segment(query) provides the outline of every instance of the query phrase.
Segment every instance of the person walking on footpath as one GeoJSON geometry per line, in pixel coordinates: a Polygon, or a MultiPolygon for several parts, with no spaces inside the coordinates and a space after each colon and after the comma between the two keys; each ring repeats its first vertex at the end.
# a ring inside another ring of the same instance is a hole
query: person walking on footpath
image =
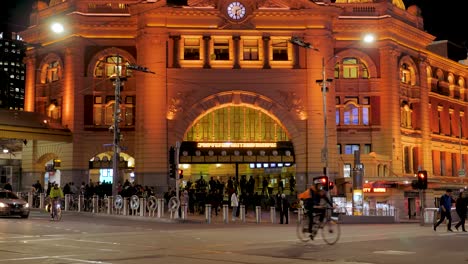
{"type": "Polygon", "coordinates": [[[452,218],[451,215],[451,207],[453,202],[454,204],[454,201],[451,196],[452,192],[452,190],[451,189],[447,189],[445,194],[441,196],[440,201],[440,206],[439,211],[440,209],[441,216],[440,220],[435,224],[433,228],[435,232],[438,226],[447,218],[448,219],[447,230],[447,231],[452,232],[451,225],[452,218]]]}
{"type": "Polygon", "coordinates": [[[466,197],[465,197],[463,192],[460,192],[457,200],[456,201],[456,210],[460,220],[455,226],[458,232],[458,229],[461,225],[463,233],[464,232],[467,232],[465,228],[465,218],[466,220],[468,201],[466,197]]]}
{"type": "Polygon", "coordinates": [[[288,225],[289,216],[289,212],[290,204],[284,193],[282,195],[281,193],[281,198],[279,203],[280,209],[280,224],[283,224],[284,221],[286,225],[287,223],[288,225]],[[282,220],[285,219],[285,221],[282,220]]]}
{"type": "Polygon", "coordinates": [[[239,203],[237,195],[237,191],[235,189],[231,196],[231,200],[232,214],[232,221],[235,221],[236,219],[237,211],[239,203]]]}

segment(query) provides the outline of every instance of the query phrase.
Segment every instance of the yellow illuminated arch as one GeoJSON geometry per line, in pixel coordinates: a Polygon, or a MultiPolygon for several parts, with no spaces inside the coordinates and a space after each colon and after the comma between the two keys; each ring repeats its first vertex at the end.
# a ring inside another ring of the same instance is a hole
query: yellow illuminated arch
{"type": "Polygon", "coordinates": [[[210,142],[266,142],[289,141],[289,137],[286,131],[280,123],[261,109],[253,107],[249,105],[239,105],[229,104],[218,108],[214,108],[204,114],[195,120],[193,124],[187,132],[184,138],[185,141],[210,142]]]}

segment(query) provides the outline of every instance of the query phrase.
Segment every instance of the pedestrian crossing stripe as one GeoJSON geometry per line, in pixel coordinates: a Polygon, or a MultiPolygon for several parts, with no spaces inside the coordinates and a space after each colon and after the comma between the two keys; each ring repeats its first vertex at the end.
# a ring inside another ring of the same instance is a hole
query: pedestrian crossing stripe
{"type": "Polygon", "coordinates": [[[375,251],[372,253],[378,254],[395,255],[408,255],[413,254],[416,252],[404,251],[388,250],[384,250],[386,251],[375,251]]]}

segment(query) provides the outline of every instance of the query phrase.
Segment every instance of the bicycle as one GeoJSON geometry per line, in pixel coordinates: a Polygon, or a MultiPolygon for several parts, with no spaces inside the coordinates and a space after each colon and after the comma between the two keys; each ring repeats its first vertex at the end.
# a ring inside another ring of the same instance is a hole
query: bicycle
{"type": "Polygon", "coordinates": [[[53,201],[53,205],[51,209],[52,210],[51,217],[52,215],[52,220],[56,221],[60,221],[62,217],[61,204],[61,202],[59,200],[55,199],[53,201]]]}
{"type": "Polygon", "coordinates": [[[333,208],[326,208],[325,216],[322,222],[319,221],[321,213],[314,213],[313,215],[314,221],[312,227],[312,233],[309,233],[308,228],[309,221],[308,220],[308,216],[305,208],[303,216],[299,220],[297,224],[297,235],[300,240],[304,242],[307,242],[315,237],[320,229],[323,240],[329,245],[333,245],[339,240],[340,236],[340,226],[338,222],[336,217],[333,212],[333,208]]]}

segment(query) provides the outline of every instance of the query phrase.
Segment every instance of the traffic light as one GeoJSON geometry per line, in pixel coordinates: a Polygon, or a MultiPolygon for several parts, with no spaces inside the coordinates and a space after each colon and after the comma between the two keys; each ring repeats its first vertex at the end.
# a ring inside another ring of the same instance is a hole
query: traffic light
{"type": "Polygon", "coordinates": [[[174,147],[171,146],[169,151],[169,155],[168,159],[169,161],[169,177],[171,178],[175,178],[176,173],[175,158],[175,151],[174,147]]]}
{"type": "Polygon", "coordinates": [[[183,170],[179,169],[178,173],[179,177],[179,179],[182,179],[183,177],[183,170]]]}
{"type": "Polygon", "coordinates": [[[329,182],[328,187],[329,185],[328,189],[331,190],[333,189],[335,185],[334,182],[330,181],[329,182]]]}
{"type": "Polygon", "coordinates": [[[169,164],[169,177],[171,178],[175,178],[176,173],[177,169],[176,171],[176,165],[174,164],[169,164]]]}
{"type": "Polygon", "coordinates": [[[175,148],[171,146],[169,152],[169,164],[175,164],[175,148]]]}
{"type": "Polygon", "coordinates": [[[427,171],[423,170],[424,171],[418,171],[417,175],[418,181],[417,179],[418,184],[418,188],[421,189],[427,189],[428,183],[427,175],[427,171]]]}
{"type": "Polygon", "coordinates": [[[327,176],[321,176],[315,179],[318,179],[314,182],[317,184],[321,185],[323,189],[323,190],[328,191],[329,189],[329,180],[327,176]]]}

